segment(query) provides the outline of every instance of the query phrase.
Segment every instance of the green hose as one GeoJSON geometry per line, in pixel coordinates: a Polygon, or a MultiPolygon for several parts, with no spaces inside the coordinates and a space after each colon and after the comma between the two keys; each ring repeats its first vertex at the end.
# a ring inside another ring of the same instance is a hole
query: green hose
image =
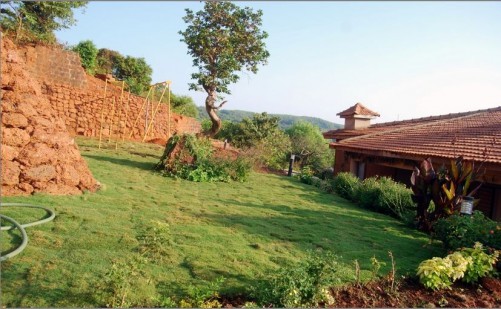
{"type": "Polygon", "coordinates": [[[46,218],[32,222],[23,224],[19,224],[18,222],[11,218],[7,216],[0,214],[0,218],[10,222],[14,225],[12,226],[0,226],[0,231],[11,230],[17,228],[21,232],[22,240],[21,244],[15,249],[7,254],[0,256],[0,261],[4,261],[8,259],[13,257],[23,251],[27,245],[28,241],[28,237],[24,228],[33,226],[38,225],[51,221],[55,218],[55,212],[52,210],[41,206],[21,203],[0,203],[0,209],[5,206],[14,207],[21,207],[36,208],[45,210],[49,216],[46,218]]]}

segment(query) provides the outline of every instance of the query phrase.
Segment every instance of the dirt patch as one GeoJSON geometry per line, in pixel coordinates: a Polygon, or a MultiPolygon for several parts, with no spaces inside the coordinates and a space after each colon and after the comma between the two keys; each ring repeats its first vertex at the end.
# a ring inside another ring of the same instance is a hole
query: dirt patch
{"type": "Polygon", "coordinates": [[[372,282],[363,286],[351,286],[339,289],[333,290],[333,295],[336,301],[336,307],[362,307],[366,308],[371,307],[420,307],[433,308],[438,307],[493,308],[501,306],[501,292],[499,279],[490,278],[483,280],[481,284],[474,286],[457,283],[449,290],[433,291],[424,289],[417,281],[417,279],[406,279],[400,282],[395,290],[392,291],[387,281],[372,282]]]}
{"type": "MultiPolygon", "coordinates": [[[[412,308],[416,307],[423,308],[438,308],[442,307],[453,308],[497,308],[501,307],[501,280],[494,278],[484,278],[479,285],[475,286],[458,283],[454,284],[450,290],[432,291],[424,289],[417,281],[417,279],[408,278],[401,281],[396,284],[393,291],[388,280],[373,281],[367,284],[358,286],[354,285],[347,286],[330,290],[335,300],[335,305],[327,307],[340,308],[412,308]]],[[[244,296],[240,295],[233,297],[223,297],[219,300],[225,308],[241,307],[249,300],[244,296]]]]}

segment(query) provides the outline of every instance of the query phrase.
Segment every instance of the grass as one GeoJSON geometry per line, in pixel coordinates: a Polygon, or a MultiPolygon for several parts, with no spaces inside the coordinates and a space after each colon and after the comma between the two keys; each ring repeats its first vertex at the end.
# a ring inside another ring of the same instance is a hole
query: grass
{"type": "MultiPolygon", "coordinates": [[[[380,273],[389,272],[388,250],[394,254],[399,274],[414,273],[419,262],[442,253],[438,245],[428,245],[428,237],[387,216],[366,211],[337,196],[324,193],[295,179],[273,175],[252,174],[247,183],[196,183],[165,177],[151,170],[164,150],[160,146],[125,142],[117,152],[112,144],[99,150],[95,140],[79,138],[77,142],[96,179],[102,183],[102,190],[77,196],[50,196],[37,194],[29,197],[4,197],[2,202],[21,202],[44,205],[55,209],[57,216],[53,222],[27,229],[29,243],[25,251],[1,265],[1,290],[3,306],[12,307],[83,307],[108,305],[101,294],[104,282],[108,282],[113,265],[136,265],[140,270],[139,275],[129,277],[134,296],[128,295],[132,304],[150,307],[161,305],[162,300],[169,296],[182,297],[189,285],[202,286],[220,276],[226,277],[223,292],[229,295],[242,293],[259,278],[282,266],[305,257],[308,250],[322,249],[334,251],[347,266],[347,274],[343,281],[353,280],[352,265],[356,258],[361,265],[363,278],[369,278],[370,258],[374,256],[387,263],[380,273]],[[147,261],[137,262],[142,255],[147,261]]],[[[41,211],[3,207],[2,213],[23,221],[43,216],[41,211]]],[[[15,233],[2,232],[2,253],[19,240],[15,233]]]]}

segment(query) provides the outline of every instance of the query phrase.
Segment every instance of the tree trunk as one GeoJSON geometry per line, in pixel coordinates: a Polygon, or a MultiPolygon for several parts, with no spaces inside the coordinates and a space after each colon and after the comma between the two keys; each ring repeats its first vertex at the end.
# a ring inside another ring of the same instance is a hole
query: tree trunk
{"type": "Polygon", "coordinates": [[[209,116],[212,123],[212,125],[210,131],[205,134],[209,137],[213,137],[220,131],[222,124],[221,125],[221,120],[218,116],[216,112],[217,108],[215,105],[216,99],[216,91],[214,90],[207,90],[208,95],[206,99],[205,104],[206,110],[209,116]]]}

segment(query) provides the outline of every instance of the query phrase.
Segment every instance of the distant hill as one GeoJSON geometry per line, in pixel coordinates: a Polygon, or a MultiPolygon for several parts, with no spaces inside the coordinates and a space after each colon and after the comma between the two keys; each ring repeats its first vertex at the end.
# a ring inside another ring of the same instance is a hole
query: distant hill
{"type": "MultiPolygon", "coordinates": [[[[286,129],[292,126],[295,122],[302,121],[308,122],[319,127],[321,131],[326,131],[334,129],[342,128],[343,125],[335,123],[319,118],[315,117],[303,116],[296,116],[284,114],[269,114],[272,116],[276,116],[280,118],[279,125],[281,129],[286,129]]],[[[236,110],[220,110],[218,113],[222,120],[234,122],[240,122],[244,118],[250,118],[256,113],[248,111],[236,110]]],[[[209,119],[204,107],[198,105],[199,113],[199,120],[209,119]]]]}

